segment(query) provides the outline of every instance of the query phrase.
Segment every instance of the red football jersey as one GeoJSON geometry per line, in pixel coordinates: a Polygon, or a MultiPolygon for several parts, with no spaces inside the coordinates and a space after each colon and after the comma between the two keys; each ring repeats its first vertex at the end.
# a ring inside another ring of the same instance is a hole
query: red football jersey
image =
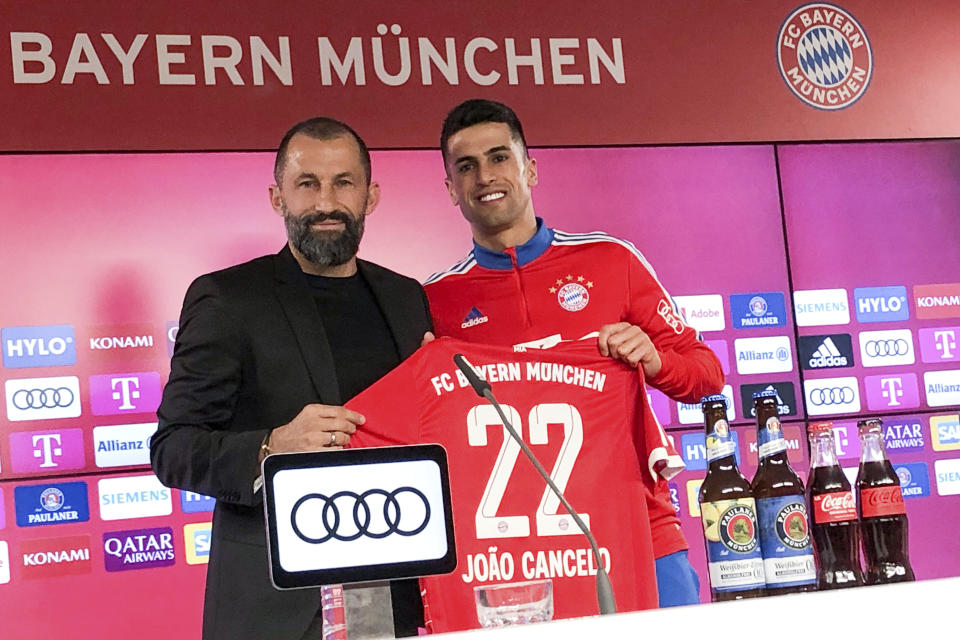
{"type": "Polygon", "coordinates": [[[458,566],[452,574],[421,578],[427,626],[433,632],[479,628],[474,595],[475,586],[547,578],[553,581],[554,619],[598,614],[595,586],[595,560],[585,537],[509,435],[492,406],[472,390],[452,360],[460,352],[485,373],[510,420],[595,535],[621,611],[656,608],[657,600],[653,551],[642,474],[633,439],[652,413],[641,411],[643,391],[634,370],[598,354],[592,342],[564,343],[547,350],[486,346],[442,338],[427,345],[346,405],[367,418],[351,439],[350,447],[436,442],[445,446],[448,455],[458,566]]]}

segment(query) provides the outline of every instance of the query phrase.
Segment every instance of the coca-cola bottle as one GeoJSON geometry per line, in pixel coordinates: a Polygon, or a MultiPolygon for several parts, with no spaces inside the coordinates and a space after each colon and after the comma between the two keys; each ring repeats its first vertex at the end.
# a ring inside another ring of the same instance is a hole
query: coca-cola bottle
{"type": "Polygon", "coordinates": [[[809,424],[808,431],[810,446],[810,471],[808,479],[808,501],[815,552],[818,567],[817,584],[819,590],[843,588],[863,585],[864,581],[859,558],[860,534],[856,505],[850,483],[838,463],[832,426],[830,422],[809,424]]]}
{"type": "Polygon", "coordinates": [[[882,421],[878,419],[858,420],[858,427],[861,444],[861,456],[857,482],[858,509],[861,521],[863,550],[866,563],[865,572],[865,584],[871,584],[911,581],[915,579],[908,555],[908,524],[899,479],[886,455],[882,432],[882,421]]]}
{"type": "Polygon", "coordinates": [[[779,416],[776,391],[765,391],[754,394],[754,406],[757,424],[757,439],[759,466],[751,485],[756,500],[760,542],[764,565],[767,595],[773,595],[816,590],[816,569],[810,541],[809,523],[803,483],[789,462],[779,416]]]}
{"type": "Polygon", "coordinates": [[[707,396],[701,401],[705,423],[708,470],[699,492],[699,501],[704,531],[712,601],[722,601],[761,596],[765,594],[764,568],[757,533],[756,506],[749,483],[739,470],[736,461],[736,446],[726,419],[726,398],[722,395],[707,396]]]}

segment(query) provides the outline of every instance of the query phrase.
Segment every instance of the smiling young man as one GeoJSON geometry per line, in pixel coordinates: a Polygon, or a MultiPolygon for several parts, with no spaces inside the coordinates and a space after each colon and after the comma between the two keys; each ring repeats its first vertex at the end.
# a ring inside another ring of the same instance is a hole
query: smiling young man
{"type": "MultiPolygon", "coordinates": [[[[721,391],[723,377],[718,359],[682,319],[649,263],[631,243],[600,232],[568,233],[549,228],[535,213],[530,189],[537,184],[537,161],[528,155],[521,123],[509,106],[486,100],[469,100],[452,109],[443,123],[441,146],[447,177],[445,181],[451,200],[471,225],[474,247],[467,257],[447,270],[431,276],[425,285],[438,336],[452,336],[468,341],[495,344],[545,344],[562,339],[579,339],[596,332],[599,353],[636,368],[645,382],[678,401],[699,402],[701,397],[721,391]]],[[[686,556],[687,545],[669,497],[666,481],[684,466],[659,424],[652,432],[637,436],[637,449],[650,473],[648,501],[661,607],[699,602],[698,580],[686,556]]]]}

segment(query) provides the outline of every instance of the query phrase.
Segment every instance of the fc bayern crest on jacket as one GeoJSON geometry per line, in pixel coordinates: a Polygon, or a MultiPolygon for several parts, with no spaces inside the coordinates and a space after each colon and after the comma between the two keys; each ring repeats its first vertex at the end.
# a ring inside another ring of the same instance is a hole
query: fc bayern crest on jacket
{"type": "Polygon", "coordinates": [[[786,18],[778,33],[777,50],[780,73],[786,84],[799,99],[813,107],[825,110],[837,110],[850,106],[864,94],[872,77],[873,57],[871,46],[864,29],[854,17],[842,8],[828,3],[810,3],[797,8],[786,18]]]}
{"type": "Polygon", "coordinates": [[[549,293],[556,294],[558,303],[563,309],[573,312],[579,311],[586,307],[590,299],[589,289],[593,289],[594,283],[588,280],[583,276],[579,274],[576,278],[572,275],[568,275],[563,278],[558,278],[553,286],[549,287],[549,293]]]}

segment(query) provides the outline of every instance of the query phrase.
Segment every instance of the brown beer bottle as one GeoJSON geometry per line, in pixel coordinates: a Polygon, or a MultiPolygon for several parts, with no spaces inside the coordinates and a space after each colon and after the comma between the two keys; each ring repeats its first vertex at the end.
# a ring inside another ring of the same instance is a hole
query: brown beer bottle
{"type": "Polygon", "coordinates": [[[734,600],[765,595],[764,567],[757,535],[756,506],[749,483],[739,470],[736,460],[736,446],[726,418],[726,399],[722,394],[704,397],[701,402],[705,424],[708,471],[699,491],[699,501],[704,532],[712,601],[734,600]]]}
{"type": "Polygon", "coordinates": [[[908,523],[899,478],[886,455],[882,431],[882,421],[878,419],[858,420],[858,427],[861,444],[861,459],[856,483],[858,509],[860,516],[864,557],[866,562],[865,584],[873,584],[910,581],[915,579],[908,555],[908,523]]]}
{"type": "Polygon", "coordinates": [[[816,590],[816,573],[803,483],[788,461],[785,441],[780,424],[777,399],[775,391],[764,391],[754,394],[754,405],[757,424],[757,439],[759,467],[752,482],[753,494],[756,500],[761,550],[764,561],[767,595],[773,595],[816,590]]]}
{"type": "Polygon", "coordinates": [[[808,507],[810,511],[815,554],[818,567],[818,580],[817,585],[819,590],[844,588],[864,585],[864,581],[859,559],[860,533],[856,506],[850,483],[838,462],[831,422],[821,422],[808,425],[808,433],[810,444],[810,471],[808,479],[808,507]]]}

